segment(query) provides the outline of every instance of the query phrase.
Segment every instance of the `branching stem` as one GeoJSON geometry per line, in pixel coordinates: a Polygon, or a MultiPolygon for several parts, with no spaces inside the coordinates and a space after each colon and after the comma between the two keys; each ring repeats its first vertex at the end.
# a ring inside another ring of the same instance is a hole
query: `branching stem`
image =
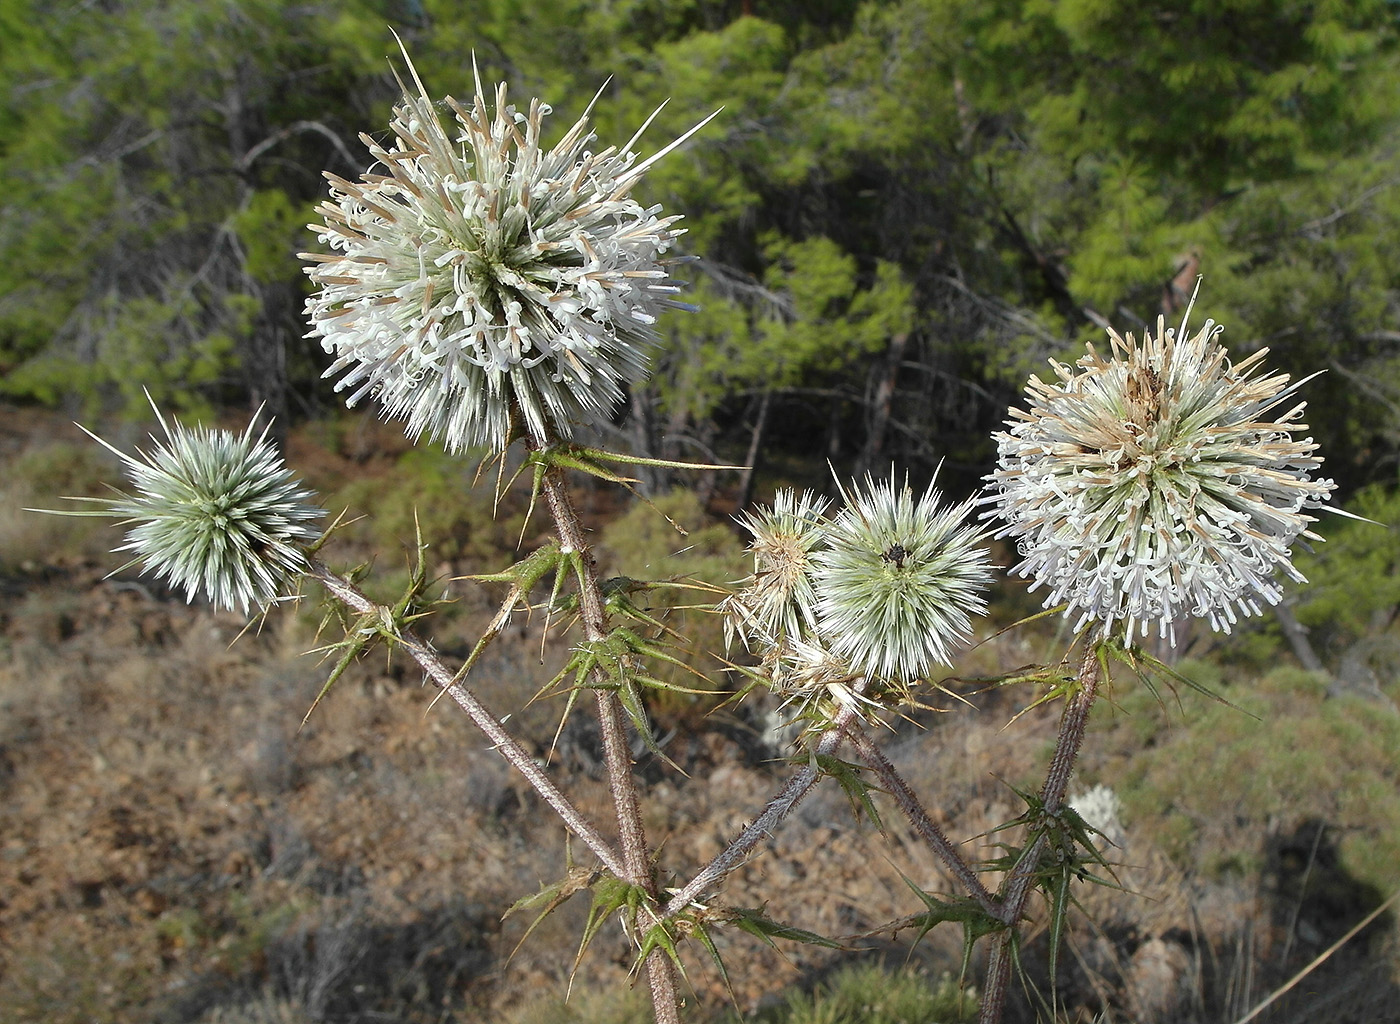
{"type": "MultiPolygon", "coordinates": [[[[609,870],[622,877],[625,873],[623,862],[611,845],[572,804],[539,765],[501,725],[501,720],[468,688],[460,683],[429,645],[410,630],[399,629],[394,641],[415,660],[433,682],[458,704],[486,736],[505,760],[521,773],[546,803],[558,813],[568,829],[578,836],[609,870]]],[[[387,620],[389,609],[371,600],[360,589],[316,559],[311,559],[308,574],[326,587],[334,597],[356,612],[375,614],[387,620]]]]}
{"type": "MultiPolygon", "coordinates": [[[[659,904],[659,895],[643,824],[631,758],[623,722],[624,712],[616,692],[600,687],[595,693],[607,769],[622,849],[623,870],[619,876],[646,891],[653,908],[659,904]]],[[[545,471],[540,485],[564,551],[578,553],[581,566],[579,613],[585,638],[593,643],[607,638],[605,607],[595,565],[561,470],[551,465],[545,471]]],[[[679,1000],[674,967],[667,954],[659,948],[650,953],[646,964],[657,1024],[679,1024],[679,1000]]],[[[531,442],[538,450],[548,447],[548,438],[531,438],[531,442]]],[[[598,668],[599,683],[607,683],[598,668]]]]}
{"type": "Polygon", "coordinates": [[[999,919],[1003,912],[1001,906],[983,884],[976,873],[925,810],[914,793],[884,754],[856,722],[850,722],[843,730],[859,756],[875,773],[915,829],[971,896],[989,914],[999,919]]]}
{"type": "MultiPolygon", "coordinates": [[[[772,835],[777,827],[796,807],[819,779],[821,774],[816,758],[834,753],[844,738],[844,729],[855,714],[855,707],[843,706],[817,745],[811,762],[790,778],[769,802],[762,814],[749,825],[665,905],[664,916],[669,919],[680,913],[740,864],[753,848],[772,835]]],[[[858,696],[864,692],[867,682],[863,679],[854,689],[858,696]]]]}
{"type": "MultiPolygon", "coordinates": [[[[1018,860],[1001,886],[1002,920],[1009,926],[994,942],[989,960],[983,1001],[978,1024],[1000,1024],[1010,982],[1012,951],[1016,930],[1031,890],[1046,838],[1042,831],[1018,860]]],[[[1090,712],[1097,695],[1101,669],[1098,644],[1087,637],[1077,687],[1067,701],[1062,715],[1056,747],[1041,793],[1044,814],[1053,815],[1062,807],[1077,756],[1082,745],[1090,712]]]]}

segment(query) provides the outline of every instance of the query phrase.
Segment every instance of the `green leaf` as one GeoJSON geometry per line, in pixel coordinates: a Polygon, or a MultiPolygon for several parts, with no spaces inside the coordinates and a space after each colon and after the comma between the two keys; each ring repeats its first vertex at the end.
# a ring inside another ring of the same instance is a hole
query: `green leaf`
{"type": "Polygon", "coordinates": [[[773,940],[782,939],[836,949],[847,949],[842,943],[810,931],[778,923],[766,916],[761,908],[729,908],[724,912],[726,922],[749,934],[761,939],[772,948],[778,948],[773,940]]]}
{"type": "Polygon", "coordinates": [[[870,796],[870,789],[878,789],[867,784],[861,776],[862,767],[843,760],[833,755],[814,754],[813,758],[819,771],[837,781],[850,802],[858,819],[862,810],[868,815],[871,821],[884,836],[885,830],[879,812],[870,796]]]}
{"type": "Polygon", "coordinates": [[[570,975],[576,972],[588,947],[608,918],[615,914],[621,914],[629,933],[634,930],[638,910],[649,902],[646,892],[640,887],[623,881],[611,875],[600,875],[592,884],[593,897],[585,927],[570,975]]]}
{"type": "Polygon", "coordinates": [[[316,709],[351,664],[377,642],[378,637],[373,625],[375,618],[373,614],[367,613],[358,617],[353,625],[347,628],[347,634],[345,640],[321,649],[328,652],[338,650],[342,652],[340,657],[304,716],[299,728],[304,727],[316,709]]]}
{"type": "Polygon", "coordinates": [[[949,922],[959,923],[963,930],[963,952],[960,973],[964,978],[969,968],[974,945],[981,938],[1007,929],[1005,922],[989,914],[973,899],[926,892],[901,873],[906,883],[925,905],[927,911],[912,918],[909,922],[919,928],[915,944],[937,925],[949,922]]]}
{"type": "Polygon", "coordinates": [[[578,893],[594,886],[601,878],[599,870],[576,867],[570,867],[566,877],[559,882],[542,887],[540,891],[519,899],[507,909],[503,917],[508,917],[522,910],[542,908],[528,926],[507,959],[511,959],[538,925],[548,916],[578,893]]]}
{"type": "Polygon", "coordinates": [[[639,951],[629,971],[629,975],[634,978],[638,976],[645,962],[654,950],[662,948],[675,967],[683,980],[690,984],[683,962],[679,954],[677,938],[673,931],[673,923],[668,921],[660,921],[647,930],[643,935],[639,947],[639,951]]]}
{"type": "Polygon", "coordinates": [[[1172,667],[1144,650],[1116,639],[1100,640],[1098,644],[1100,667],[1105,679],[1109,678],[1108,663],[1109,659],[1125,664],[1149,690],[1158,701],[1162,703],[1154,684],[1154,677],[1163,679],[1175,694],[1175,684],[1180,684],[1230,708],[1257,720],[1257,716],[1233,703],[1218,692],[1182,674],[1172,667]]]}

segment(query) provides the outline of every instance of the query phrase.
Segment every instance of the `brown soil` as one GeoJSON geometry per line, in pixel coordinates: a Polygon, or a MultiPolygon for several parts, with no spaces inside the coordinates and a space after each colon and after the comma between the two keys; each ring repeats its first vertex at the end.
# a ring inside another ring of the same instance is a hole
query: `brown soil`
{"type": "MultiPolygon", "coordinates": [[[[0,1015],[15,1022],[491,1020],[566,988],[587,909],[579,896],[523,938],[530,912],[502,916],[513,902],[562,877],[567,869],[563,830],[448,701],[434,705],[414,666],[376,654],[356,665],[302,727],[328,666],[300,653],[314,644],[319,611],[312,600],[253,629],[126,573],[104,579],[113,563],[84,541],[5,556],[0,591],[0,1015]]],[[[846,951],[782,942],[780,951],[727,931],[716,938],[745,1011],[855,955],[908,959],[934,974],[958,971],[962,937],[955,924],[937,928],[911,951],[914,930],[885,928],[923,909],[909,886],[951,893],[947,873],[883,801],[884,836],[828,780],[726,884],[715,900],[846,941],[846,951]]],[[[1237,965],[1265,961],[1285,938],[1256,886],[1195,877],[1149,845],[1129,845],[1117,878],[1133,895],[1087,886],[1078,895],[1098,925],[1077,914],[1061,972],[1063,1004],[1084,1017],[1107,1003],[1124,1020],[1192,1020],[1203,994],[1237,965]]],[[[974,860],[1000,855],[991,829],[1021,812],[1010,784],[1033,789],[1056,729],[1053,710],[1023,711],[1008,695],[901,724],[884,745],[940,822],[974,860]]],[[[681,716],[666,749],[686,776],[641,756],[648,824],[666,874],[683,880],[750,820],[791,769],[756,741],[748,708],[709,717],[681,716]]],[[[543,675],[537,635],[507,636],[472,674],[477,690],[526,734],[546,735],[557,705],[524,707],[543,675]]],[[[289,459],[321,486],[350,471],[374,473],[395,445],[370,421],[335,453],[298,434],[289,459]]],[[[580,988],[624,984],[631,954],[615,927],[606,925],[576,971],[580,988]]],[[[63,430],[53,419],[11,410],[0,421],[0,456],[7,461],[63,430]]],[[[437,635],[442,650],[460,655],[490,611],[490,596],[474,592],[437,635]]],[[[602,824],[611,820],[607,788],[597,776],[578,768],[559,775],[580,808],[602,824]]],[[[975,652],[967,672],[1007,670],[1033,660],[1027,642],[1004,638],[975,652]]],[[[724,1005],[723,983],[700,951],[689,949],[688,974],[704,1007],[724,1005]]],[[[1044,960],[1044,927],[1034,926],[1026,959],[1034,977],[1044,960]]],[[[1091,749],[1083,770],[1123,753],[1091,749]]],[[[545,659],[556,666],[565,644],[556,640],[545,659]]]]}

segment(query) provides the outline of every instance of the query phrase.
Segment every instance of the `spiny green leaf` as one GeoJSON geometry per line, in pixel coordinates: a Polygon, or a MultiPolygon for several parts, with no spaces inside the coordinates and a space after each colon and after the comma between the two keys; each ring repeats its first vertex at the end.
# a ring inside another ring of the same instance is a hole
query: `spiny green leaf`
{"type": "Polygon", "coordinates": [[[536,491],[542,478],[542,471],[539,467],[557,467],[563,469],[572,469],[624,487],[634,496],[664,518],[680,535],[687,536],[689,532],[660,509],[644,494],[632,486],[638,482],[635,478],[624,477],[606,468],[599,463],[598,458],[621,462],[640,461],[634,457],[625,457],[593,449],[586,449],[564,445],[556,445],[548,448],[532,451],[530,458],[536,462],[536,491]]]}
{"type": "MultiPolygon", "coordinates": [[[[362,626],[347,633],[347,638],[329,649],[340,649],[343,653],[305,714],[300,727],[304,727],[316,709],[353,661],[377,641],[374,632],[366,632],[362,626]]],[[[358,618],[357,623],[365,623],[371,616],[365,615],[358,618]]]]}
{"type": "Polygon", "coordinates": [[[555,468],[576,470],[609,482],[625,485],[637,483],[636,479],[624,477],[600,465],[582,449],[564,445],[555,445],[547,448],[537,449],[531,452],[530,459],[538,465],[555,468]]]}
{"type": "Polygon", "coordinates": [[[885,830],[877,808],[869,795],[871,788],[878,789],[867,784],[861,776],[861,767],[834,756],[813,753],[813,759],[817,767],[821,772],[837,781],[850,802],[853,810],[858,818],[862,809],[868,814],[871,821],[884,836],[885,830]]]}
{"type": "Polygon", "coordinates": [[[614,577],[603,581],[601,588],[606,613],[611,616],[623,616],[644,623],[664,632],[676,635],[671,629],[658,619],[640,609],[632,599],[633,594],[648,592],[659,585],[648,581],[635,580],[629,577],[614,577]]]}
{"type": "Polygon", "coordinates": [[[975,943],[984,936],[1006,930],[1006,923],[991,915],[976,901],[969,898],[929,893],[913,883],[911,879],[901,873],[904,880],[926,906],[926,912],[911,919],[911,923],[919,928],[915,944],[934,927],[945,922],[958,922],[963,928],[963,953],[960,974],[966,977],[975,943]]]}
{"type": "Polygon", "coordinates": [[[598,881],[600,874],[598,870],[572,866],[564,879],[551,885],[543,886],[540,891],[517,900],[502,916],[508,917],[518,911],[542,907],[541,911],[531,922],[511,952],[509,960],[541,922],[550,914],[579,892],[589,888],[598,881]]]}
{"type": "Polygon", "coordinates": [[[1257,720],[1257,716],[1233,703],[1216,691],[1186,676],[1149,653],[1137,647],[1113,639],[1100,641],[1099,646],[1100,667],[1106,679],[1108,675],[1108,658],[1125,664],[1161,703],[1161,699],[1151,680],[1153,676],[1166,680],[1169,687],[1175,692],[1174,683],[1178,683],[1230,708],[1257,720]]]}
{"type": "Polygon", "coordinates": [[[507,569],[494,573],[469,575],[458,578],[487,582],[508,582],[516,585],[528,592],[549,572],[557,571],[561,557],[561,550],[558,540],[551,540],[507,569]]]}
{"type": "Polygon", "coordinates": [[[1071,872],[1067,863],[1062,870],[1057,872],[1045,881],[1043,888],[1050,906],[1049,936],[1049,974],[1053,990],[1054,980],[1057,976],[1058,955],[1070,904],[1072,899],[1069,891],[1071,872]]]}
{"type": "Polygon", "coordinates": [[[531,590],[550,572],[554,572],[554,591],[556,595],[564,575],[559,569],[564,557],[557,541],[551,541],[512,566],[498,573],[473,575],[458,578],[492,582],[508,582],[510,586],[506,596],[496,614],[458,672],[458,678],[464,678],[483,653],[505,628],[512,613],[523,604],[528,610],[528,597],[531,590]]]}
{"type": "Polygon", "coordinates": [[[735,1009],[739,1009],[738,1001],[727,968],[707,927],[703,921],[692,919],[685,919],[690,921],[690,933],[701,945],[709,955],[724,985],[729,998],[735,1009]]]}
{"type": "Polygon", "coordinates": [[[581,457],[596,460],[635,465],[643,465],[664,468],[718,470],[746,470],[752,468],[744,466],[699,464],[652,458],[612,452],[600,449],[578,447],[573,450],[581,457]]]}
{"type": "Polygon", "coordinates": [[[647,894],[642,888],[610,875],[601,875],[592,884],[593,899],[571,973],[575,973],[587,949],[607,919],[615,913],[622,913],[625,926],[631,931],[635,926],[637,911],[648,902],[647,894]]]}
{"type": "Polygon", "coordinates": [[[679,953],[676,936],[672,932],[671,922],[661,920],[647,930],[642,937],[638,954],[629,971],[629,976],[636,978],[649,955],[656,949],[663,949],[684,981],[690,986],[690,981],[679,953]]]}
{"type": "Polygon", "coordinates": [[[835,949],[846,949],[842,943],[810,931],[778,923],[766,916],[761,908],[729,908],[725,913],[725,920],[739,929],[760,939],[773,948],[777,948],[774,939],[783,939],[835,949]]]}
{"type": "Polygon", "coordinates": [[[353,519],[346,519],[349,509],[343,509],[315,540],[303,545],[303,549],[308,557],[316,556],[321,549],[331,538],[336,531],[345,527],[352,525],[364,517],[357,517],[353,519]]]}
{"type": "Polygon", "coordinates": [[[656,740],[640,694],[633,680],[625,676],[617,691],[620,702],[638,734],[649,752],[683,776],[689,777],[680,766],[662,751],[656,740]]]}

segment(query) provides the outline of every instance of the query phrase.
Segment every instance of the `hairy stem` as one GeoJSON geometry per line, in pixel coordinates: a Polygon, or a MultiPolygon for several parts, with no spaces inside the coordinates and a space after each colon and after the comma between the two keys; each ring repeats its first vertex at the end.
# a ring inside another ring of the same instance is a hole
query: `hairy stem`
{"type": "Polygon", "coordinates": [[[980,880],[975,872],[924,809],[916,796],[888,759],[857,723],[851,722],[842,729],[862,760],[872,769],[919,834],[983,910],[997,918],[1001,918],[1002,908],[980,880]]]}
{"type": "MultiPolygon", "coordinates": [[[[1019,859],[1001,886],[1002,919],[1009,927],[996,939],[989,960],[985,993],[979,1017],[979,1024],[1000,1024],[1010,980],[1011,946],[1016,937],[1016,930],[1032,888],[1041,853],[1046,843],[1045,834],[1041,833],[1019,859]]],[[[1053,815],[1062,807],[1077,756],[1082,745],[1090,712],[1097,695],[1101,669],[1098,644],[1086,638],[1077,687],[1066,703],[1062,716],[1056,747],[1041,793],[1044,814],[1053,815]]]]}
{"type": "Polygon", "coordinates": [[[1010,945],[1014,940],[1014,931],[1010,931],[994,938],[988,962],[983,998],[979,1011],[979,1024],[999,1024],[1003,1013],[1011,978],[1012,955],[1010,945]]]}
{"type": "MultiPolygon", "coordinates": [[[[832,725],[817,744],[812,761],[790,778],[766,806],[762,814],[747,827],[688,883],[674,895],[665,907],[664,916],[670,918],[681,912],[741,863],[752,849],[771,835],[777,827],[796,807],[819,779],[821,773],[815,762],[817,757],[832,754],[844,739],[844,729],[856,712],[853,707],[843,706],[833,719],[832,725]]],[[[863,679],[854,689],[858,696],[864,692],[867,682],[863,679]]]]}
{"type": "MultiPolygon", "coordinates": [[[[487,737],[502,757],[524,776],[536,791],[559,815],[568,829],[578,836],[609,870],[620,876],[624,874],[623,862],[613,848],[557,787],[540,766],[501,725],[501,720],[469,689],[460,683],[430,646],[410,630],[396,630],[394,639],[423,669],[433,683],[453,699],[487,737]]],[[[307,574],[319,582],[337,599],[355,612],[378,615],[382,621],[389,622],[389,609],[371,600],[360,589],[316,559],[312,559],[307,574]]]]}
{"type": "MultiPolygon", "coordinates": [[[[645,890],[654,908],[660,901],[644,827],[623,720],[624,713],[617,693],[600,687],[595,693],[607,769],[621,843],[623,867],[620,877],[645,890]]],[[[599,641],[607,637],[605,607],[595,565],[561,471],[551,465],[544,474],[541,484],[563,551],[579,553],[581,566],[579,615],[586,640],[599,641]]],[[[674,967],[664,950],[657,948],[651,953],[646,964],[657,1024],[679,1024],[679,1000],[674,967]]],[[[547,448],[547,438],[531,439],[537,449],[547,448]]]]}

